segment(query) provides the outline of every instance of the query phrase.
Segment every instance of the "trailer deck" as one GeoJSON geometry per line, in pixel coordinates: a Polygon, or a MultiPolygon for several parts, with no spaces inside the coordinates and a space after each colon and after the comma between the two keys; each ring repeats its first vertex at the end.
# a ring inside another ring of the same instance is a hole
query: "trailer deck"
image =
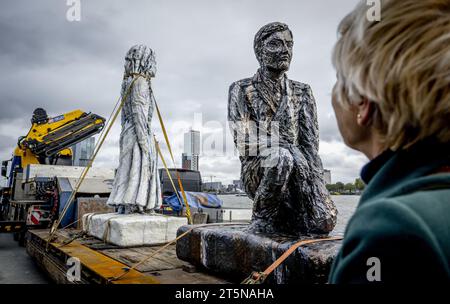
{"type": "Polygon", "coordinates": [[[47,247],[47,240],[50,230],[28,230],[27,252],[50,277],[55,283],[72,283],[68,280],[67,273],[69,268],[66,264],[69,258],[74,257],[80,259],[81,269],[81,281],[73,283],[112,284],[227,284],[227,281],[208,274],[186,262],[182,261],[177,258],[174,245],[170,246],[133,270],[119,280],[113,281],[108,280],[118,276],[124,272],[123,268],[128,268],[143,260],[161,247],[163,245],[123,248],[106,243],[93,237],[84,236],[76,239],[67,245],[61,246],[64,242],[71,239],[81,231],[72,229],[58,231],[57,239],[47,247]]]}

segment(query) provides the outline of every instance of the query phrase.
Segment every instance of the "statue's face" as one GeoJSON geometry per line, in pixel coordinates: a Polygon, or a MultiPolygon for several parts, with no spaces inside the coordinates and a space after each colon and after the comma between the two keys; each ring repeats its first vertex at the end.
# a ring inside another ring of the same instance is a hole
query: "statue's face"
{"type": "Polygon", "coordinates": [[[271,35],[263,41],[263,46],[261,52],[261,56],[260,63],[267,68],[278,71],[285,71],[289,70],[290,65],[292,57],[293,39],[290,32],[288,30],[280,32],[276,32],[271,35]]]}
{"type": "Polygon", "coordinates": [[[151,77],[154,77],[156,74],[156,62],[154,52],[150,48],[140,45],[131,48],[125,57],[125,62],[124,67],[127,74],[135,73],[139,73],[146,74],[151,77]]]}

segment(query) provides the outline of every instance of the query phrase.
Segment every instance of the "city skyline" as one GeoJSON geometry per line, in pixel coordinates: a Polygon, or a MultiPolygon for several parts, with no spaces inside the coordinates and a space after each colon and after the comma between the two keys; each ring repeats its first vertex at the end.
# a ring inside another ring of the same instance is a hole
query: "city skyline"
{"type": "MultiPolygon", "coordinates": [[[[200,131],[202,135],[200,168],[203,175],[214,175],[229,183],[240,176],[240,163],[232,142],[226,145],[227,154],[217,156],[210,152],[215,144],[208,141],[212,137],[222,138],[230,135],[226,126],[228,91],[229,85],[236,80],[253,76],[259,65],[253,51],[253,37],[260,27],[275,20],[288,24],[294,36],[293,60],[288,78],[311,85],[317,104],[320,136],[319,151],[324,167],[333,171],[333,179],[351,183],[359,174],[360,168],[368,161],[362,154],[346,147],[339,133],[331,103],[331,90],[335,81],[335,72],[331,63],[331,52],[337,37],[337,25],[356,4],[357,0],[327,1],[286,1],[252,0],[243,2],[179,1],[133,1],[133,6],[121,1],[81,1],[82,9],[80,22],[70,22],[66,19],[67,3],[44,0],[37,2],[20,0],[6,3],[0,12],[0,29],[4,37],[0,49],[0,65],[4,71],[15,71],[0,75],[1,103],[6,110],[0,114],[0,160],[10,159],[18,138],[29,130],[32,111],[38,107],[45,108],[52,117],[78,108],[107,118],[120,94],[125,53],[133,45],[140,43],[146,44],[156,52],[157,73],[152,82],[152,87],[167,129],[175,159],[175,166],[180,167],[185,134],[190,128],[200,131]],[[202,124],[196,125],[195,115],[202,114],[202,124]]],[[[116,168],[119,160],[120,123],[115,123],[94,164],[98,167],[116,168]]],[[[152,128],[166,158],[170,159],[158,119],[153,118],[152,128]]]]}
{"type": "Polygon", "coordinates": [[[188,169],[192,170],[199,171],[200,142],[201,137],[200,132],[191,129],[184,134],[184,151],[182,154],[182,169],[188,169]]]}

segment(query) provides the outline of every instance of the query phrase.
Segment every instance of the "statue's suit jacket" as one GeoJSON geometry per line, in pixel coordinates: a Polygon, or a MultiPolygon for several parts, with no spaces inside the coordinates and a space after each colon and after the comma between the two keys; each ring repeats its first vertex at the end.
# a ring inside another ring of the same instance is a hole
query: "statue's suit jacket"
{"type": "Polygon", "coordinates": [[[332,230],[335,225],[337,212],[323,181],[323,168],[318,152],[319,139],[316,106],[310,85],[290,80],[285,75],[281,81],[281,89],[258,71],[254,77],[237,81],[231,85],[229,94],[228,117],[235,144],[239,152],[241,163],[241,178],[247,195],[254,200],[253,223],[261,226],[263,230],[285,231],[289,233],[300,233],[311,232],[326,233],[332,230]]]}
{"type": "Polygon", "coordinates": [[[247,136],[247,140],[241,140],[249,131],[245,127],[254,122],[260,131],[271,133],[271,126],[274,121],[279,123],[279,145],[290,150],[298,150],[309,162],[313,161],[313,169],[322,171],[322,165],[318,153],[319,140],[316,104],[310,86],[300,82],[290,80],[285,77],[286,89],[278,107],[267,97],[261,86],[261,76],[257,73],[254,77],[241,80],[233,83],[230,87],[229,93],[228,118],[236,146],[239,152],[242,164],[253,159],[259,155],[256,147],[257,143],[247,136]]]}

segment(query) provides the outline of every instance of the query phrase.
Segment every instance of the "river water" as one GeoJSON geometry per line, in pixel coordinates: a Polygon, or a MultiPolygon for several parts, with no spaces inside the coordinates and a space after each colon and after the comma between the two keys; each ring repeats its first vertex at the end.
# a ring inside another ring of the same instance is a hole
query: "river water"
{"type": "MultiPolygon", "coordinates": [[[[219,197],[223,202],[224,216],[224,221],[248,221],[251,219],[252,207],[252,202],[247,196],[225,195],[219,195],[219,197]]],[[[334,235],[342,235],[344,232],[348,221],[354,213],[360,198],[360,196],[352,195],[336,195],[338,196],[331,196],[338,210],[338,217],[336,226],[332,233],[334,235]]]]}

